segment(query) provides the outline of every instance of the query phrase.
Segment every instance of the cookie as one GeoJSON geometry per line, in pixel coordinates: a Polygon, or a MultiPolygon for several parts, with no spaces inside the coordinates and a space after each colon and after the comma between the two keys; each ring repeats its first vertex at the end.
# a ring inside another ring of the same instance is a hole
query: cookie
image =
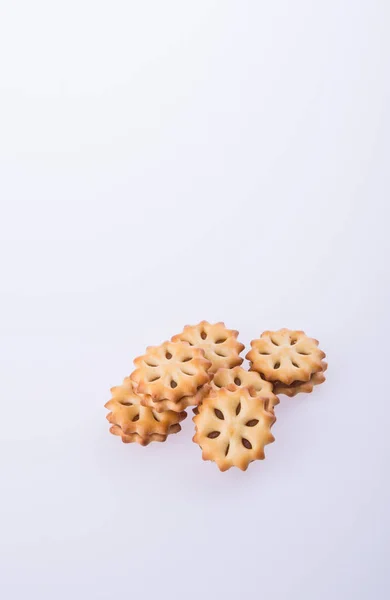
{"type": "Polygon", "coordinates": [[[122,437],[122,441],[126,443],[136,442],[142,445],[146,445],[153,441],[165,441],[168,435],[180,431],[181,427],[179,423],[187,417],[186,412],[178,412],[168,411],[158,414],[153,409],[142,406],[140,396],[135,392],[133,384],[129,377],[124,379],[122,385],[111,388],[112,397],[104,406],[110,410],[106,418],[112,425],[109,432],[122,437]]]}
{"type": "Polygon", "coordinates": [[[212,391],[199,408],[199,413],[193,419],[196,430],[193,441],[201,446],[203,459],[214,461],[222,472],[234,466],[246,471],[250,462],[265,458],[264,449],[265,445],[274,441],[271,428],[276,419],[274,413],[266,410],[263,399],[256,395],[254,388],[231,386],[216,391],[212,391]]]}
{"type": "Polygon", "coordinates": [[[230,368],[239,365],[243,362],[243,358],[238,355],[246,347],[237,340],[238,331],[227,329],[222,321],[213,325],[206,321],[203,321],[194,326],[186,325],[182,333],[176,335],[171,338],[173,342],[183,341],[188,343],[192,346],[204,349],[205,357],[212,363],[209,372],[214,373],[220,368],[230,368]]]}
{"type": "Polygon", "coordinates": [[[286,385],[280,382],[274,382],[274,390],[276,394],[283,394],[292,397],[300,393],[311,393],[314,386],[318,385],[324,382],[326,378],[325,379],[324,373],[328,366],[326,362],[322,361],[322,371],[313,374],[308,382],[304,382],[296,381],[290,385],[286,385]]]}
{"type": "Polygon", "coordinates": [[[258,372],[268,381],[273,382],[277,381],[287,385],[297,382],[308,382],[315,373],[322,371],[322,360],[327,355],[318,348],[318,341],[312,338],[307,337],[303,331],[294,331],[286,329],[281,329],[277,331],[265,331],[259,338],[251,342],[252,349],[247,353],[246,357],[250,362],[250,370],[258,372]]]}
{"type": "Polygon", "coordinates": [[[205,358],[203,349],[192,347],[184,342],[171,342],[167,341],[159,346],[146,348],[146,354],[135,359],[134,363],[137,368],[130,376],[137,393],[149,396],[155,401],[167,400],[176,404],[185,396],[194,396],[204,384],[209,382],[210,378],[208,371],[211,365],[210,361],[205,358]]]}
{"type": "Polygon", "coordinates": [[[230,369],[220,369],[215,373],[210,387],[215,390],[228,387],[230,385],[235,385],[239,387],[253,387],[256,392],[256,394],[265,400],[265,407],[270,410],[279,403],[279,399],[273,392],[273,387],[272,383],[268,382],[261,378],[257,372],[253,371],[248,371],[241,367],[239,366],[230,369]]]}

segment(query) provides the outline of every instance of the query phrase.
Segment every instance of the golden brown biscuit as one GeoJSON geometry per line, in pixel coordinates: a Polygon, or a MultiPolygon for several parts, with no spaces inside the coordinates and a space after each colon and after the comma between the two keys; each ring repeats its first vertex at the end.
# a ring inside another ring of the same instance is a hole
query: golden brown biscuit
{"type": "Polygon", "coordinates": [[[172,342],[168,341],[156,347],[148,347],[145,355],[135,358],[134,363],[137,368],[130,376],[138,394],[148,395],[154,400],[167,400],[177,403],[185,396],[194,396],[197,392],[199,387],[209,382],[210,378],[208,371],[212,363],[205,358],[202,349],[193,347],[183,342],[172,342]]]}
{"type": "Polygon", "coordinates": [[[277,331],[265,331],[259,338],[251,342],[252,349],[247,353],[246,357],[251,363],[250,370],[259,372],[267,381],[277,381],[290,386],[294,381],[308,382],[313,374],[322,371],[322,360],[326,354],[319,349],[317,340],[307,337],[303,331],[294,331],[286,329],[281,329],[277,331]]]}
{"type": "Polygon", "coordinates": [[[205,351],[205,356],[212,364],[209,370],[210,373],[215,373],[218,368],[231,368],[242,363],[244,359],[238,354],[246,347],[237,340],[238,331],[227,329],[222,321],[213,325],[206,321],[202,321],[196,326],[185,325],[183,332],[172,337],[172,341],[176,342],[181,341],[186,342],[195,347],[201,348],[205,351]]]}
{"type": "Polygon", "coordinates": [[[311,393],[314,386],[318,385],[324,382],[326,378],[325,379],[324,373],[328,366],[326,362],[322,360],[322,371],[313,374],[308,382],[303,382],[297,381],[293,383],[288,386],[280,382],[274,382],[274,389],[275,393],[279,394],[283,394],[288,396],[293,397],[299,393],[311,393]]]}
{"type": "Polygon", "coordinates": [[[233,466],[246,470],[250,462],[265,458],[264,449],[265,445],[274,441],[271,431],[271,427],[275,421],[275,414],[265,409],[264,400],[256,395],[255,390],[247,387],[230,386],[210,393],[199,408],[199,413],[193,419],[197,431],[192,440],[202,448],[202,459],[214,461],[222,472],[233,466]]]}
{"type": "Polygon", "coordinates": [[[157,412],[170,411],[180,412],[191,406],[197,406],[201,403],[203,399],[208,393],[210,388],[209,383],[199,387],[199,389],[194,396],[185,396],[175,402],[166,399],[158,400],[154,400],[150,395],[140,395],[142,405],[152,408],[157,412]]]}
{"type": "Polygon", "coordinates": [[[181,428],[179,424],[187,416],[186,412],[176,412],[168,411],[158,414],[152,409],[141,405],[141,398],[135,391],[132,383],[129,377],[125,377],[122,385],[111,388],[112,397],[104,406],[111,411],[106,417],[112,425],[109,431],[115,435],[120,435],[124,443],[137,442],[142,445],[146,445],[152,441],[165,441],[169,434],[178,432],[181,428]]]}

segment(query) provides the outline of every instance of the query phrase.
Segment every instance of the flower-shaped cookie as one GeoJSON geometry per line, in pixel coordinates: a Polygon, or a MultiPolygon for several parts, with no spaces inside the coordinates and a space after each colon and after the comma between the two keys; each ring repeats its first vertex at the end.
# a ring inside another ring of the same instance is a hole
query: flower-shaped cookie
{"type": "Polygon", "coordinates": [[[250,370],[257,371],[268,381],[278,381],[289,386],[296,381],[305,382],[309,381],[312,375],[322,370],[322,360],[326,355],[318,347],[318,340],[307,337],[303,331],[292,331],[285,328],[278,331],[266,331],[257,339],[251,342],[252,349],[247,353],[246,357],[251,363],[250,370]]]}
{"type": "Polygon", "coordinates": [[[120,435],[124,443],[136,442],[144,446],[148,444],[152,441],[165,441],[168,435],[180,431],[182,427],[178,424],[187,416],[186,412],[179,412],[167,411],[158,415],[153,409],[142,406],[140,397],[135,391],[132,383],[129,377],[126,377],[121,386],[116,386],[111,389],[112,397],[104,406],[110,410],[106,418],[112,425],[109,431],[115,435],[120,435]]]}
{"type": "Polygon", "coordinates": [[[203,459],[214,461],[222,472],[233,466],[246,470],[251,461],[265,458],[264,449],[265,445],[275,440],[271,432],[271,427],[275,421],[274,412],[267,411],[264,406],[264,400],[256,395],[254,389],[245,387],[230,386],[213,393],[205,399],[199,409],[199,413],[193,418],[196,428],[196,432],[192,440],[201,446],[203,459]]]}
{"type": "Polygon", "coordinates": [[[322,371],[313,374],[308,382],[303,382],[297,381],[289,385],[284,384],[278,381],[274,383],[274,390],[276,394],[281,394],[293,397],[299,393],[311,393],[314,386],[318,385],[324,382],[326,378],[325,379],[324,373],[327,369],[328,364],[324,361],[322,361],[322,371]]]}
{"type": "Polygon", "coordinates": [[[206,359],[211,361],[212,365],[209,372],[214,374],[218,368],[231,368],[242,363],[244,358],[238,356],[245,346],[237,340],[238,331],[227,329],[222,321],[213,325],[206,321],[202,321],[196,326],[185,325],[183,332],[172,337],[172,341],[176,342],[181,341],[187,342],[192,346],[204,349],[206,359]]]}
{"type": "Polygon", "coordinates": [[[246,371],[243,367],[237,366],[231,369],[218,369],[211,383],[211,388],[215,390],[228,387],[230,385],[235,385],[239,387],[252,387],[256,391],[256,395],[259,396],[266,401],[265,405],[268,410],[272,410],[279,403],[279,399],[273,392],[273,387],[272,383],[268,382],[261,378],[257,372],[253,371],[246,371]]]}
{"type": "Polygon", "coordinates": [[[194,396],[200,387],[210,380],[209,370],[211,363],[204,356],[203,350],[193,347],[183,342],[176,343],[168,341],[156,347],[148,347],[145,355],[135,358],[134,363],[137,368],[130,376],[138,394],[150,395],[153,400],[168,400],[176,403],[184,396],[194,396]]]}

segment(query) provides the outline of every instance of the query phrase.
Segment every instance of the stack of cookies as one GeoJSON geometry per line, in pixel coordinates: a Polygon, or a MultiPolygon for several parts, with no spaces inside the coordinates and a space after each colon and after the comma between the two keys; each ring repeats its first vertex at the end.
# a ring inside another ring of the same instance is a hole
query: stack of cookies
{"type": "Polygon", "coordinates": [[[300,392],[310,393],[315,385],[325,382],[324,372],[327,368],[327,363],[323,361],[325,354],[318,347],[318,341],[312,338],[307,337],[303,331],[292,331],[285,328],[275,332],[269,331],[262,332],[261,337],[250,342],[252,348],[245,357],[250,361],[250,370],[260,373],[265,380],[272,382],[275,394],[284,394],[291,397],[300,392]]]}
{"type": "Polygon", "coordinates": [[[136,442],[144,446],[153,441],[165,441],[169,435],[181,431],[180,422],[187,416],[186,409],[193,406],[195,429],[193,441],[201,446],[203,459],[214,461],[223,472],[233,466],[246,470],[250,462],[265,457],[264,446],[274,440],[271,428],[276,419],[274,408],[279,402],[278,395],[283,394],[291,397],[300,392],[311,392],[314,386],[323,382],[326,368],[325,355],[318,347],[318,341],[307,337],[304,332],[285,329],[273,332],[267,330],[251,343],[251,349],[245,357],[251,362],[249,372],[241,367],[243,359],[240,355],[245,346],[237,340],[238,331],[227,329],[222,322],[214,324],[203,321],[195,326],[186,326],[183,331],[158,347],[148,347],[145,354],[133,360],[136,367],[130,377],[126,377],[122,385],[111,389],[112,397],[105,406],[110,410],[107,418],[111,424],[110,432],[120,437],[124,443],[136,442]]]}

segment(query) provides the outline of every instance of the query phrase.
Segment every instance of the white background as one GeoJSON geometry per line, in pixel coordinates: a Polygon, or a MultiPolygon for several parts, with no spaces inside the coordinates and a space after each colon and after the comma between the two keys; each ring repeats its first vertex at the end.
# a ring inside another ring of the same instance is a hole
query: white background
{"type": "Polygon", "coordinates": [[[386,0],[274,1],[114,1],[70,0],[0,1],[0,232],[1,290],[0,393],[0,597],[6,599],[216,598],[263,598],[281,600],[385,600],[389,598],[389,400],[387,386],[389,351],[389,196],[390,6],[386,0]],[[282,399],[265,461],[253,463],[245,474],[235,469],[221,474],[213,463],[202,462],[200,449],[192,443],[193,425],[189,415],[181,433],[162,444],[126,446],[109,434],[103,406],[111,388],[132,370],[132,357],[202,319],[240,329],[240,338],[246,345],[266,328],[301,328],[319,340],[329,359],[328,381],[309,395],[282,399]]]}

